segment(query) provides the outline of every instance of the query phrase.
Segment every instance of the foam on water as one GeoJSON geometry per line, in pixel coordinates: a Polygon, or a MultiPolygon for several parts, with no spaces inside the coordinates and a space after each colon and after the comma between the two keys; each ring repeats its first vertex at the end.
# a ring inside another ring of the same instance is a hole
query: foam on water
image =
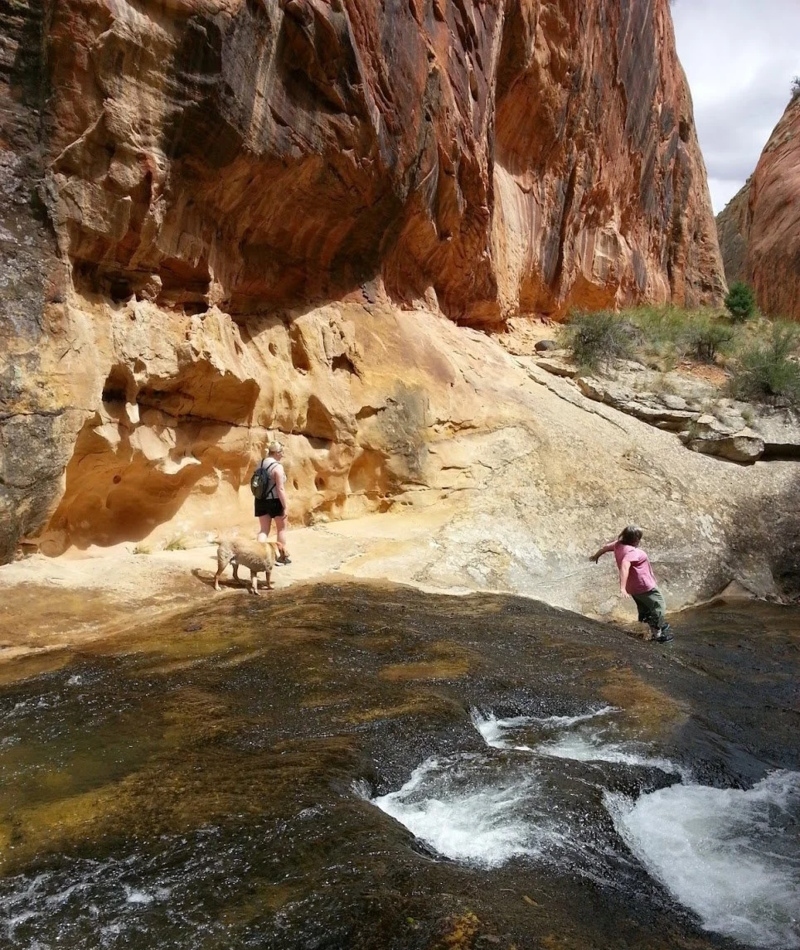
{"type": "Polygon", "coordinates": [[[532,722],[531,717],[516,717],[508,719],[499,719],[491,714],[485,715],[473,709],[471,715],[473,724],[488,746],[501,750],[514,749],[521,751],[533,751],[527,746],[515,745],[504,738],[506,732],[516,729],[523,728],[532,722]]]}
{"type": "MultiPolygon", "coordinates": [[[[616,711],[609,706],[577,717],[518,717],[503,719],[473,711],[473,722],[490,748],[506,753],[498,759],[471,754],[424,761],[401,789],[373,802],[447,858],[494,868],[514,857],[579,859],[573,870],[593,876],[608,850],[601,840],[591,841],[591,828],[550,806],[542,757],[656,769],[680,776],[681,782],[635,799],[604,790],[603,798],[618,835],[651,876],[659,880],[679,902],[696,913],[706,929],[765,950],[800,950],[800,772],[775,772],[749,791],[710,788],[693,783],[691,774],[666,758],[650,755],[636,743],[607,741],[591,721],[616,711]],[[506,735],[546,724],[557,733],[532,746],[515,745],[506,735]],[[497,769],[501,761],[510,767],[497,769]]],[[[624,859],[619,839],[613,850],[624,859]]]]}
{"type": "Polygon", "coordinates": [[[538,783],[534,773],[492,782],[482,782],[476,773],[476,782],[465,779],[475,758],[465,755],[442,760],[431,758],[417,768],[407,783],[398,791],[373,799],[374,804],[408,828],[415,836],[428,843],[441,854],[454,860],[490,867],[500,866],[514,856],[537,854],[544,847],[550,830],[549,825],[533,806],[538,783]]]}
{"type": "Polygon", "coordinates": [[[489,746],[500,750],[526,752],[583,762],[603,762],[661,769],[668,773],[679,774],[686,780],[691,780],[691,774],[668,759],[649,755],[634,743],[606,741],[599,733],[585,727],[594,725],[594,721],[612,714],[618,710],[614,707],[607,706],[594,711],[576,716],[520,717],[502,719],[472,710],[472,722],[489,746]],[[517,744],[506,738],[506,734],[531,727],[536,726],[551,733],[559,731],[563,733],[533,746],[517,744]]]}
{"type": "Polygon", "coordinates": [[[754,947],[794,950],[800,947],[800,773],[783,771],[774,773],[748,791],[712,788],[696,785],[677,785],[641,796],[637,801],[618,795],[607,794],[607,806],[620,835],[651,874],[663,883],[676,899],[699,915],[705,928],[733,938],[754,947]]]}
{"type": "Polygon", "coordinates": [[[670,760],[662,757],[650,756],[638,749],[632,743],[618,742],[606,742],[595,736],[569,735],[538,745],[536,751],[540,754],[555,757],[587,762],[603,762],[630,765],[649,768],[657,768],[668,773],[680,774],[685,777],[689,777],[688,773],[670,760]]]}
{"type": "Polygon", "coordinates": [[[515,749],[519,751],[534,751],[528,746],[515,745],[504,738],[506,733],[532,726],[538,726],[547,730],[566,729],[610,714],[617,711],[615,707],[607,706],[597,710],[574,716],[558,716],[536,717],[523,716],[501,719],[490,713],[485,714],[473,708],[471,714],[472,722],[489,746],[500,749],[515,749]]]}

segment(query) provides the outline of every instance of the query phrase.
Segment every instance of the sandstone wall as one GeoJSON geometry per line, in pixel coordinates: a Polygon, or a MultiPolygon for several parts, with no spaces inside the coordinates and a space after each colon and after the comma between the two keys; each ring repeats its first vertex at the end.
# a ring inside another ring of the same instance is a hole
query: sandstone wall
{"type": "Polygon", "coordinates": [[[739,281],[749,281],[747,270],[747,237],[750,227],[750,191],[751,177],[727,204],[716,220],[720,250],[722,256],[726,280],[730,284],[739,281]]]}
{"type": "MultiPolygon", "coordinates": [[[[43,39],[47,26],[47,10],[34,0],[0,1],[0,564],[9,559],[19,538],[42,527],[53,512],[64,485],[64,471],[86,414],[76,409],[70,385],[65,386],[48,372],[49,364],[69,349],[69,316],[65,307],[66,261],[59,257],[42,183],[47,173],[46,132],[43,113],[48,95],[43,39]]],[[[83,362],[91,362],[91,354],[85,353],[83,362]]]]}
{"type": "Polygon", "coordinates": [[[795,99],[787,108],[765,148],[752,178],[750,189],[750,228],[747,241],[747,272],[751,277],[759,305],[768,315],[800,320],[800,99],[795,99]]]}
{"type": "Polygon", "coordinates": [[[469,343],[450,323],[498,330],[507,316],[646,300],[694,303],[718,301],[724,283],[686,83],[676,59],[667,0],[647,4],[532,0],[415,0],[377,4],[363,0],[64,0],[38,4],[0,0],[2,161],[4,264],[0,501],[3,511],[1,559],[25,536],[45,541],[46,549],[143,538],[167,521],[192,529],[242,517],[248,471],[265,437],[280,433],[290,444],[295,517],[346,515],[386,507],[402,493],[431,487],[426,446],[455,438],[462,429],[495,428],[520,414],[512,400],[484,408],[481,376],[450,356],[469,343]],[[423,313],[439,316],[439,334],[426,329],[423,313]]]}
{"type": "Polygon", "coordinates": [[[800,320],[800,98],[790,103],[767,143],[751,179],[716,219],[728,280],[744,280],[754,287],[759,307],[769,316],[800,320]]]}

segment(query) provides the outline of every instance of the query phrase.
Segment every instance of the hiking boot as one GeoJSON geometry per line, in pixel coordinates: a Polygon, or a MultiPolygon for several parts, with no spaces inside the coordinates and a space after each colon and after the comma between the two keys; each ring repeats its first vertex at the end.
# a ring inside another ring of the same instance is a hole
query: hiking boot
{"type": "Polygon", "coordinates": [[[668,642],[673,640],[674,636],[671,631],[671,628],[669,624],[665,624],[658,632],[654,639],[658,642],[668,642]]]}

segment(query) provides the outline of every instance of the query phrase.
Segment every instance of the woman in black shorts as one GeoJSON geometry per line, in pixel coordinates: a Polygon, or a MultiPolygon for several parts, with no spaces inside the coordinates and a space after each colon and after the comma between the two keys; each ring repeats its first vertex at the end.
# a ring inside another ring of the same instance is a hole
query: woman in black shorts
{"type": "Polygon", "coordinates": [[[268,489],[264,497],[255,499],[255,516],[259,519],[260,529],[258,540],[267,541],[270,532],[272,521],[275,521],[277,532],[277,540],[281,547],[282,555],[278,557],[279,562],[286,564],[291,563],[286,545],[287,513],[288,508],[285,490],[285,472],[281,462],[283,455],[283,446],[279,441],[272,441],[268,447],[268,453],[261,463],[261,468],[268,472],[268,489]]]}

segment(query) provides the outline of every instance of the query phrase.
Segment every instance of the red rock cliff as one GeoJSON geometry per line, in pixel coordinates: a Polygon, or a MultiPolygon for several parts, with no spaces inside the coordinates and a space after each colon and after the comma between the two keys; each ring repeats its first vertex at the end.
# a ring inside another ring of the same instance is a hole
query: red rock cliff
{"type": "Polygon", "coordinates": [[[717,222],[727,277],[731,280],[744,280],[754,287],[759,307],[769,316],[800,320],[800,98],[795,98],[788,106],[765,147],[752,177],[718,217],[717,222]]]}
{"type": "MultiPolygon", "coordinates": [[[[3,186],[11,199],[0,212],[7,297],[4,324],[1,503],[7,516],[0,553],[7,558],[20,536],[47,528],[67,544],[142,536],[199,495],[239,486],[252,454],[251,441],[270,429],[305,439],[296,488],[305,510],[336,507],[350,491],[385,498],[415,475],[414,464],[397,465],[396,425],[376,435],[371,409],[388,387],[370,311],[422,306],[462,324],[495,328],[509,315],[650,300],[693,304],[718,299],[723,287],[717,242],[685,79],[676,59],[668,1],[411,0],[378,4],[361,0],[62,0],[45,4],[0,0],[0,108],[3,186]],[[320,473],[337,470],[339,487],[320,490],[320,473]],[[325,458],[315,458],[316,440],[326,440],[325,458]]],[[[403,431],[421,425],[410,396],[403,431]]],[[[411,315],[401,333],[414,334],[411,315]]]]}

